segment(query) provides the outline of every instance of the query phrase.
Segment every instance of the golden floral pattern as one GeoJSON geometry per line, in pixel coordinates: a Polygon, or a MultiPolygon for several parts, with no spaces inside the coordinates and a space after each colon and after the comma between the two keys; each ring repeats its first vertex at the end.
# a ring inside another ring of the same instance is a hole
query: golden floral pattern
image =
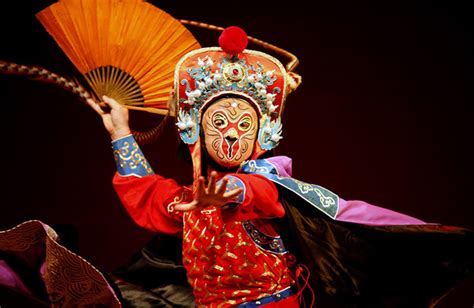
{"type": "Polygon", "coordinates": [[[124,176],[128,176],[132,175],[140,177],[153,174],[154,173],[149,163],[146,159],[143,153],[132,135],[130,135],[123,138],[116,140],[112,142],[113,152],[114,157],[116,162],[117,169],[120,175],[124,176]]]}

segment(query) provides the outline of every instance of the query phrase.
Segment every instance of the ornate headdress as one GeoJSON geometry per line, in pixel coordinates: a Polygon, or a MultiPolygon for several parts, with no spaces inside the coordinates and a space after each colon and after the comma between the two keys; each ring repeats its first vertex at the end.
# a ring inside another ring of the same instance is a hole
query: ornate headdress
{"type": "Polygon", "coordinates": [[[276,147],[281,139],[282,128],[281,117],[287,95],[297,87],[301,81],[297,75],[288,73],[280,61],[266,53],[245,49],[248,41],[246,34],[240,28],[231,27],[224,30],[219,39],[219,47],[211,47],[198,49],[190,52],[183,56],[178,63],[175,70],[176,114],[176,123],[181,140],[189,145],[195,167],[195,176],[200,174],[200,122],[203,111],[217,99],[228,96],[238,97],[246,100],[256,109],[259,119],[259,129],[254,151],[251,158],[256,158],[263,153],[276,147]]]}

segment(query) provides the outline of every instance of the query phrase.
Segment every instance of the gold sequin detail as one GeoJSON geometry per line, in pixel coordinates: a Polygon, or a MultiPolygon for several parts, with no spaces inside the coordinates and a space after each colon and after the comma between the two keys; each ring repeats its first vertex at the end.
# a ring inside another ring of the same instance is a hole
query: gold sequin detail
{"type": "Polygon", "coordinates": [[[198,278],[195,278],[193,284],[190,285],[192,285],[194,290],[200,292],[202,291],[202,288],[198,287],[198,286],[197,282],[198,278]]]}
{"type": "Polygon", "coordinates": [[[190,277],[194,272],[198,272],[199,271],[197,267],[195,266],[193,266],[189,272],[190,277]]]}
{"type": "MultiPolygon", "coordinates": [[[[250,273],[249,277],[252,284],[252,285],[257,286],[257,285],[261,285],[264,283],[260,281],[256,281],[252,273],[251,275],[250,273]]],[[[259,289],[261,289],[260,287],[259,289]]]]}
{"type": "Polygon", "coordinates": [[[190,241],[189,235],[191,231],[190,229],[185,233],[184,238],[186,243],[190,243],[191,239],[190,241]]]}
{"type": "Polygon", "coordinates": [[[241,271],[242,269],[246,269],[250,267],[255,268],[257,267],[257,265],[250,262],[249,261],[246,253],[244,253],[243,256],[244,258],[244,262],[240,265],[238,269],[241,271]]]}
{"type": "Polygon", "coordinates": [[[199,233],[201,230],[199,227],[199,219],[192,227],[191,231],[194,232],[195,230],[199,233]]]}
{"type": "Polygon", "coordinates": [[[237,255],[236,255],[230,251],[229,243],[226,243],[225,248],[225,252],[223,256],[223,258],[231,258],[235,260],[239,259],[238,258],[237,255]]]}
{"type": "Polygon", "coordinates": [[[188,257],[184,257],[183,262],[185,264],[191,264],[192,262],[188,257]]]}
{"type": "Polygon", "coordinates": [[[204,227],[201,232],[199,236],[199,238],[203,238],[202,237],[206,240],[210,239],[209,238],[205,233],[207,229],[207,227],[204,227]]]}
{"type": "Polygon", "coordinates": [[[219,271],[224,271],[224,268],[218,265],[214,265],[213,268],[219,271]]]}
{"type": "Polygon", "coordinates": [[[260,276],[264,277],[268,277],[267,276],[274,278],[272,277],[275,277],[274,273],[272,273],[272,272],[268,270],[268,266],[265,262],[264,265],[264,273],[260,276]]]}
{"type": "Polygon", "coordinates": [[[234,305],[237,303],[235,300],[231,300],[227,301],[227,304],[234,305]]]}
{"type": "MultiPolygon", "coordinates": [[[[221,281],[221,276],[218,276],[217,279],[217,286],[222,287],[223,287],[223,285],[221,281]]],[[[225,295],[224,296],[225,298],[225,295]]]]}
{"type": "Polygon", "coordinates": [[[209,292],[208,285],[206,282],[204,285],[205,292],[206,292],[203,299],[205,299],[211,296],[217,297],[216,296],[219,294],[214,293],[210,291],[209,292]]]}
{"type": "Polygon", "coordinates": [[[241,231],[240,233],[239,231],[238,236],[239,241],[234,247],[234,249],[237,249],[241,247],[242,246],[248,246],[249,244],[243,240],[242,235],[241,231]]]}
{"type": "Polygon", "coordinates": [[[187,250],[188,254],[190,254],[194,251],[198,252],[199,251],[196,247],[195,245],[196,239],[196,237],[192,242],[191,246],[188,250],[188,252],[187,250]]]}
{"type": "Polygon", "coordinates": [[[251,294],[251,291],[249,290],[239,290],[235,291],[231,294],[234,296],[240,294],[251,294]]]}
{"type": "Polygon", "coordinates": [[[212,236],[210,243],[206,249],[206,251],[210,250],[210,249],[214,248],[215,238],[215,236],[212,236]]]}
{"type": "Polygon", "coordinates": [[[224,258],[229,257],[235,260],[239,258],[234,254],[230,252],[226,252],[224,255],[224,258]]]}
{"type": "Polygon", "coordinates": [[[217,229],[215,230],[219,229],[219,226],[212,222],[212,217],[209,223],[209,226],[211,230],[213,229],[217,229]]]}

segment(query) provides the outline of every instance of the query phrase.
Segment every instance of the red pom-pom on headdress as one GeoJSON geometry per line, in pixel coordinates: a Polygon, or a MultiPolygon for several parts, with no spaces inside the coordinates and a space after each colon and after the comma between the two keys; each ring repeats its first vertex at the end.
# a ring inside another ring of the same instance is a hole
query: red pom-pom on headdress
{"type": "Polygon", "coordinates": [[[236,26],[232,26],[225,29],[221,34],[219,38],[219,44],[223,51],[233,55],[237,55],[243,51],[247,47],[248,41],[247,35],[244,30],[236,26]]]}

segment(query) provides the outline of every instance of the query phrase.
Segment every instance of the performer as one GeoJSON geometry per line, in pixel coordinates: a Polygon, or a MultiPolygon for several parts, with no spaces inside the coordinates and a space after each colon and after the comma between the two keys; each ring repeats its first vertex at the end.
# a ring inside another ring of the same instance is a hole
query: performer
{"type": "MultiPolygon", "coordinates": [[[[243,162],[255,157],[276,146],[281,136],[280,116],[286,96],[289,90],[288,76],[280,62],[267,54],[251,51],[244,51],[244,46],[230,48],[206,48],[191,52],[180,61],[176,69],[176,80],[177,126],[183,141],[189,145],[193,160],[196,183],[195,188],[179,186],[173,181],[154,174],[130,133],[127,110],[110,98],[104,97],[104,101],[111,107],[110,113],[103,112],[95,102],[90,101],[90,105],[102,116],[104,123],[112,138],[118,172],[114,179],[114,185],[123,203],[134,220],[140,225],[151,230],[167,234],[183,236],[183,261],[198,305],[213,306],[232,306],[248,303],[278,305],[282,307],[298,307],[297,298],[291,289],[295,282],[293,275],[289,272],[286,250],[271,219],[284,216],[284,208],[278,200],[279,195],[274,183],[260,175],[236,173],[243,162]]],[[[222,34],[233,36],[230,45],[235,44],[235,40],[248,41],[243,31],[234,27],[222,34]]]]}
{"type": "Polygon", "coordinates": [[[287,96],[298,84],[276,59],[261,52],[246,50],[246,37],[242,30],[232,27],[222,32],[219,47],[203,48],[189,53],[182,58],[176,67],[174,95],[170,103],[174,106],[177,120],[176,124],[181,140],[188,145],[193,164],[194,183],[192,187],[179,186],[175,181],[155,174],[133,137],[128,126],[128,111],[112,98],[102,97],[111,110],[103,111],[96,102],[89,100],[90,106],[100,115],[111,137],[118,170],[113,180],[114,187],[128,212],[138,225],[153,231],[183,238],[183,263],[198,306],[212,307],[233,306],[298,307],[298,290],[295,286],[301,275],[315,287],[318,295],[323,293],[359,304],[381,304],[402,294],[407,301],[424,305],[437,299],[456,281],[464,276],[472,263],[472,249],[467,252],[464,245],[472,242],[472,234],[465,230],[426,224],[417,219],[359,201],[344,201],[326,188],[291,179],[291,159],[284,157],[259,158],[266,152],[276,147],[282,137],[281,116],[287,96]],[[380,279],[399,281],[398,275],[408,271],[418,277],[418,272],[426,273],[426,278],[413,280],[419,282],[441,273],[445,280],[439,285],[433,282],[415,293],[408,291],[413,282],[407,282],[403,288],[390,282],[385,288],[380,285],[380,279]],[[454,237],[457,241],[450,252],[433,253],[426,245],[417,245],[428,238],[439,240],[441,246],[454,237]],[[403,243],[415,250],[414,263],[408,268],[408,259],[401,257],[396,250],[403,243]],[[309,267],[310,277],[293,268],[293,255],[309,267]],[[427,253],[431,254],[429,264],[413,270],[427,253]],[[281,229],[283,217],[289,218],[286,230],[281,229]],[[411,236],[418,239],[414,242],[404,240],[411,236]],[[295,249],[290,254],[288,245],[295,249]]]}
{"type": "Polygon", "coordinates": [[[473,270],[473,232],[464,229],[425,223],[417,219],[360,201],[346,201],[327,189],[291,178],[291,159],[284,157],[269,157],[268,152],[278,145],[282,131],[281,116],[287,95],[296,88],[300,80],[285,70],[278,60],[261,52],[245,50],[247,38],[238,28],[225,30],[220,40],[220,47],[204,48],[186,54],[176,66],[174,93],[170,102],[176,116],[176,125],[182,142],[188,145],[193,164],[194,184],[187,188],[154,173],[130,132],[127,110],[111,98],[103,97],[110,110],[104,111],[92,100],[87,101],[101,117],[111,136],[118,170],[112,183],[126,208],[137,224],[164,235],[158,240],[161,250],[155,252],[149,245],[141,253],[142,259],[113,273],[112,277],[121,289],[122,296],[108,276],[62,245],[66,242],[48,226],[38,221],[29,221],[9,230],[0,232],[0,284],[46,302],[61,306],[100,304],[118,308],[122,302],[130,306],[167,305],[186,307],[195,305],[179,279],[169,279],[165,275],[181,267],[166,259],[176,253],[175,239],[182,238],[182,259],[197,306],[284,307],[298,307],[303,297],[309,305],[348,307],[426,307],[434,304],[473,270]],[[154,266],[158,271],[143,271],[154,266]],[[160,288],[149,287],[159,282],[160,288]]]}
{"type": "MultiPolygon", "coordinates": [[[[134,306],[194,306],[193,299],[177,286],[181,279],[171,279],[180,265],[169,261],[179,248],[198,306],[238,306],[297,307],[304,292],[308,305],[315,303],[325,308],[328,299],[342,307],[424,307],[435,302],[472,270],[473,248],[472,231],[424,223],[420,220],[359,201],[346,201],[327,189],[291,178],[291,160],[286,157],[268,157],[282,137],[281,117],[287,95],[296,89],[300,81],[288,65],[288,71],[274,58],[261,52],[245,50],[247,38],[237,27],[223,32],[219,47],[199,49],[186,54],[176,66],[174,93],[171,103],[181,141],[188,145],[193,164],[194,182],[191,187],[183,187],[154,173],[129,131],[127,111],[111,98],[103,97],[110,110],[105,112],[90,100],[90,105],[101,115],[112,138],[118,171],[114,179],[116,190],[133,219],[140,225],[161,234],[157,250],[156,240],[141,251],[141,259],[112,273],[114,281],[69,249],[67,237],[40,221],[29,221],[7,231],[0,231],[0,284],[42,301],[41,305],[66,306],[102,305],[107,307],[134,306]],[[138,287],[132,290],[124,288],[128,282],[138,287]],[[145,271],[148,265],[161,271],[145,271]],[[161,285],[159,291],[152,283],[161,285]],[[115,282],[122,292],[115,289],[115,282]]],[[[166,83],[160,78],[153,80],[148,77],[162,66],[145,67],[135,37],[147,30],[149,23],[128,35],[120,36],[119,43],[108,39],[112,50],[126,42],[132,42],[132,53],[125,53],[124,62],[134,63],[141,68],[137,74],[115,75],[122,67],[110,66],[96,40],[90,40],[94,25],[109,25],[97,29],[96,37],[107,37],[106,28],[116,32],[114,25],[126,25],[111,8],[116,7],[115,2],[107,2],[104,8],[91,3],[87,12],[98,12],[103,18],[96,19],[96,14],[82,14],[89,5],[73,5],[63,12],[55,8],[42,13],[44,23],[49,20],[58,43],[76,57],[79,50],[88,61],[98,54],[101,60],[80,71],[102,84],[101,72],[112,72],[105,79],[125,85],[127,94],[147,94],[148,98],[162,97],[162,91],[152,92],[166,83]],[[86,40],[77,40],[78,29],[83,29],[86,40]],[[68,29],[72,32],[57,33],[54,29],[68,29]],[[132,79],[140,86],[132,88],[129,83],[132,79]],[[70,21],[73,16],[78,17],[78,24],[70,21]]],[[[90,96],[77,84],[40,68],[1,62],[2,71],[43,79],[61,85],[85,98],[90,96]]],[[[181,46],[167,44],[150,59],[167,62],[181,46]],[[171,57],[161,58],[165,52],[171,57]]],[[[135,13],[130,20],[152,20],[138,15],[136,1],[128,1],[135,13]]],[[[185,34],[174,41],[187,41],[188,49],[198,43],[185,34]]],[[[182,24],[175,27],[155,27],[175,34],[182,24]]],[[[145,39],[145,46],[156,45],[145,39]]],[[[140,37],[164,37],[158,35],[140,37]]]]}

